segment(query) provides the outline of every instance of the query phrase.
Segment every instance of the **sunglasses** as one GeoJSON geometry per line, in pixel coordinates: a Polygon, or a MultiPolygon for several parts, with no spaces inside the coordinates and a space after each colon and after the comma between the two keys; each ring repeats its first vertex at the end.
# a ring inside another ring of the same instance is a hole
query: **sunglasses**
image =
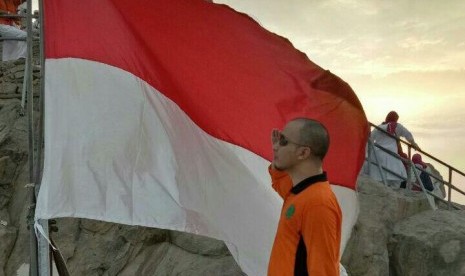
{"type": "Polygon", "coordinates": [[[279,146],[283,146],[283,147],[288,145],[289,143],[297,145],[297,146],[310,147],[310,146],[302,144],[297,143],[290,140],[285,136],[281,133],[280,132],[278,142],[279,146]]]}

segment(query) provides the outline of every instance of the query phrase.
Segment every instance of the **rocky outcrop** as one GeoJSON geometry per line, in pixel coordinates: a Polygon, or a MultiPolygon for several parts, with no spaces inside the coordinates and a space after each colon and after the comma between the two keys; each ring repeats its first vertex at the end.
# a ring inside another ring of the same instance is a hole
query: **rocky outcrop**
{"type": "MultiPolygon", "coordinates": [[[[465,237],[463,228],[465,224],[465,211],[432,210],[423,192],[413,192],[405,189],[393,190],[376,181],[364,176],[360,176],[358,182],[360,209],[359,217],[341,261],[351,276],[384,275],[388,276],[405,275],[465,275],[458,273],[465,264],[463,257],[465,253],[465,237]],[[447,228],[443,226],[454,220],[447,228]],[[449,255],[453,256],[448,259],[450,263],[445,262],[449,255]]],[[[440,208],[447,208],[447,204],[437,202],[440,208]]]]}
{"type": "Polygon", "coordinates": [[[66,218],[57,220],[58,232],[51,234],[67,262],[68,269],[72,275],[242,275],[241,271],[225,246],[223,242],[209,238],[174,231],[134,226],[121,225],[91,220],[66,218]]]}
{"type": "Polygon", "coordinates": [[[405,219],[395,225],[393,232],[389,240],[388,246],[391,257],[390,260],[391,275],[433,275],[438,276],[461,275],[465,275],[465,211],[452,211],[438,210],[436,211],[428,211],[420,213],[405,219]]]}
{"type": "MultiPolygon", "coordinates": [[[[4,270],[11,255],[15,248],[22,247],[18,241],[18,236],[22,229],[26,229],[25,221],[26,219],[27,201],[24,185],[29,182],[24,177],[23,170],[26,170],[27,158],[27,124],[26,117],[21,117],[21,108],[19,99],[0,100],[0,241],[0,275],[5,275],[4,270]]],[[[27,258],[28,251],[24,252],[27,258]]]]}
{"type": "Polygon", "coordinates": [[[354,227],[353,232],[343,256],[342,263],[348,271],[350,275],[389,275],[389,254],[387,245],[395,224],[403,219],[420,212],[432,209],[423,194],[411,192],[401,189],[395,191],[370,178],[361,176],[358,181],[358,187],[360,207],[360,212],[357,223],[354,227]]]}

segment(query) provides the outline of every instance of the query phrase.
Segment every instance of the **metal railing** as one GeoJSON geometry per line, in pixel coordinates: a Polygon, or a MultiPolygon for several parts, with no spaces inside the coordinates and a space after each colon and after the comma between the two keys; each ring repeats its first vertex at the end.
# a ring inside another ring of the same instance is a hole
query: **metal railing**
{"type": "MultiPolygon", "coordinates": [[[[447,187],[447,201],[425,189],[423,184],[420,179],[418,173],[415,169],[413,170],[418,183],[420,183],[423,191],[437,199],[448,204],[449,209],[453,208],[458,209],[462,209],[451,201],[451,195],[453,191],[465,196],[465,192],[458,187],[452,184],[452,175],[454,172],[465,177],[465,173],[452,166],[428,153],[420,149],[416,149],[416,151],[442,165],[448,169],[448,177],[447,181],[432,174],[421,168],[416,168],[426,173],[432,178],[442,183],[447,187]]],[[[408,159],[404,158],[393,152],[369,140],[369,144],[372,143],[368,150],[367,161],[369,165],[373,164],[377,166],[380,171],[383,181],[386,184],[383,171],[387,172],[407,181],[407,187],[409,183],[410,177],[404,178],[399,174],[381,166],[377,160],[379,160],[374,150],[375,147],[379,149],[404,163],[406,163],[415,168],[413,163],[411,160],[411,150],[413,147],[410,143],[396,136],[389,133],[383,129],[371,123],[369,123],[371,127],[400,142],[408,147],[408,159]],[[375,154],[375,163],[371,158],[370,154],[375,154]]],[[[368,166],[369,170],[371,166],[368,166]]]]}
{"type": "MultiPolygon", "coordinates": [[[[27,19],[27,15],[21,15],[8,13],[4,11],[0,11],[5,13],[0,13],[0,18],[17,19],[27,19]]],[[[30,18],[37,19],[40,17],[37,14],[33,14],[30,18]]]]}
{"type": "MultiPolygon", "coordinates": [[[[43,133],[44,97],[44,52],[43,5],[43,0],[38,0],[40,9],[38,14],[32,14],[32,0],[27,0],[27,13],[24,15],[20,15],[4,13],[0,10],[0,18],[19,19],[25,19],[26,29],[26,37],[22,38],[10,37],[6,36],[0,37],[0,41],[12,40],[21,41],[26,41],[27,49],[27,56],[25,62],[25,68],[22,98],[22,108],[27,100],[28,135],[29,148],[28,152],[29,174],[29,182],[26,186],[31,188],[29,194],[29,209],[27,220],[30,237],[29,242],[30,256],[29,276],[45,275],[52,275],[51,257],[53,255],[55,266],[61,275],[69,275],[65,260],[57,248],[53,243],[53,239],[49,235],[49,226],[50,222],[47,220],[38,220],[37,223],[41,230],[41,234],[36,235],[34,219],[35,205],[35,201],[40,187],[41,169],[43,167],[42,158],[43,133]],[[40,54],[40,91],[38,95],[34,93],[32,78],[34,66],[32,62],[33,58],[32,43],[35,40],[39,40],[40,54]],[[38,127],[33,124],[35,113],[33,97],[39,96],[39,123],[38,127]],[[40,23],[40,28],[39,35],[32,30],[32,18],[38,19],[40,23]],[[39,136],[38,143],[35,142],[35,135],[39,136]],[[54,245],[52,247],[49,242],[54,245]]],[[[14,95],[5,95],[6,99],[14,95]]],[[[57,227],[52,226],[52,230],[57,227]]]]}

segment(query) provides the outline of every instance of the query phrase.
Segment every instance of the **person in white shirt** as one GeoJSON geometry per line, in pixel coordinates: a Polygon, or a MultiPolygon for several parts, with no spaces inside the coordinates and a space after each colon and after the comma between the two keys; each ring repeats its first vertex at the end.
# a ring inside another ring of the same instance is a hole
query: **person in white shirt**
{"type": "MultiPolygon", "coordinates": [[[[395,189],[400,188],[400,183],[407,178],[407,173],[402,161],[379,148],[375,146],[375,153],[381,166],[397,174],[397,175],[391,173],[383,170],[383,172],[387,181],[387,185],[395,189]]],[[[404,137],[409,142],[410,142],[414,149],[419,149],[410,131],[398,122],[399,116],[395,111],[390,111],[386,117],[385,121],[381,124],[378,127],[397,137],[404,137]]],[[[402,152],[402,148],[400,142],[381,131],[374,129],[371,133],[370,137],[374,143],[380,146],[396,155],[402,152]]],[[[377,166],[372,163],[368,174],[374,179],[378,181],[382,181],[382,177],[377,166]]],[[[377,163],[373,153],[371,155],[371,162],[377,163]]]]}

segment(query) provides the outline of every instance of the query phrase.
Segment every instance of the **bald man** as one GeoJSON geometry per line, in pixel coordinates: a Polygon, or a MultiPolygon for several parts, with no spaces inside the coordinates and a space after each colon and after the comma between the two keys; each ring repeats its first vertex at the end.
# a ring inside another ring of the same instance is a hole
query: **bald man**
{"type": "Polygon", "coordinates": [[[275,128],[272,132],[273,160],[269,168],[273,187],[284,200],[277,231],[271,254],[268,270],[268,276],[299,275],[339,275],[339,268],[342,214],[336,198],[330,187],[326,174],[322,169],[322,164],[329,147],[329,135],[326,129],[319,121],[303,118],[299,118],[289,121],[281,132],[275,128]]]}

